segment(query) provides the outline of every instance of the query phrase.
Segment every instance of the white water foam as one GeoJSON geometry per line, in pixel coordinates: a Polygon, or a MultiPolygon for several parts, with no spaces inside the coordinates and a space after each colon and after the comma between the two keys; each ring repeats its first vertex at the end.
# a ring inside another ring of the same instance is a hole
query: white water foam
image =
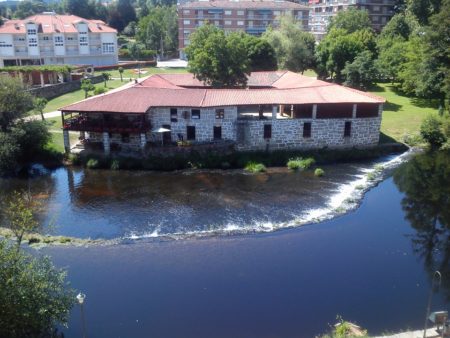
{"type": "Polygon", "coordinates": [[[148,233],[138,234],[134,233],[124,238],[133,240],[151,238],[183,239],[193,237],[200,237],[216,235],[224,235],[250,233],[265,233],[323,221],[345,213],[358,207],[365,193],[384,179],[388,173],[410,158],[414,151],[410,150],[400,155],[392,156],[386,158],[382,161],[375,163],[370,168],[361,168],[359,175],[354,175],[354,179],[347,183],[338,185],[323,207],[308,210],[299,215],[293,217],[291,221],[283,222],[259,221],[244,225],[236,223],[229,223],[221,228],[204,230],[167,233],[161,233],[160,225],[154,230],[148,233]]]}

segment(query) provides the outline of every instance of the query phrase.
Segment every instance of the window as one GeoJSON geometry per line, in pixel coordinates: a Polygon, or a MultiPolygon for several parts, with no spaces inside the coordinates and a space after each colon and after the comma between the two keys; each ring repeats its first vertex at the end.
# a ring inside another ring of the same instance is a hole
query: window
{"type": "Polygon", "coordinates": [[[171,122],[177,122],[177,116],[178,118],[177,112],[177,108],[170,108],[170,114],[171,122]]]}
{"type": "Polygon", "coordinates": [[[122,133],[121,135],[121,139],[122,143],[129,143],[130,141],[130,137],[129,133],[122,133]]]}
{"type": "Polygon", "coordinates": [[[243,26],[244,25],[244,21],[237,21],[237,25],[239,26],[243,26]]]}
{"type": "Polygon", "coordinates": [[[0,48],[5,48],[12,47],[12,44],[8,44],[4,42],[0,42],[0,48]]]}
{"type": "Polygon", "coordinates": [[[183,10],[183,14],[188,15],[186,14],[190,14],[190,10],[185,10],[187,9],[183,10]]]}
{"type": "Polygon", "coordinates": [[[351,123],[350,121],[346,121],[345,123],[344,130],[344,137],[350,137],[351,135],[351,123]]]}
{"type": "Polygon", "coordinates": [[[216,119],[224,119],[224,109],[216,109],[216,119]]]}
{"type": "Polygon", "coordinates": [[[232,21],[230,20],[226,20],[225,23],[225,25],[231,25],[232,23],[232,21]]]}
{"type": "Polygon", "coordinates": [[[248,21],[248,27],[251,27],[249,28],[253,27],[253,21],[248,21]]]}
{"type": "MultiPolygon", "coordinates": [[[[49,36],[44,36],[43,39],[45,41],[49,41],[49,39],[50,41],[49,36]]],[[[70,38],[69,37],[69,39],[70,39],[70,38]]]]}
{"type": "Polygon", "coordinates": [[[215,140],[219,140],[222,139],[222,127],[220,126],[214,126],[213,128],[213,132],[214,138],[215,140]]]}
{"type": "Polygon", "coordinates": [[[186,127],[187,133],[187,140],[195,140],[196,133],[195,128],[195,126],[188,126],[186,127]]]}
{"type": "Polygon", "coordinates": [[[264,139],[270,139],[272,136],[272,125],[270,124],[265,124],[264,127],[264,139]]]}
{"type": "Polygon", "coordinates": [[[114,47],[115,49],[114,43],[102,43],[102,49],[103,53],[114,53],[114,47]]]}
{"type": "Polygon", "coordinates": [[[64,41],[62,36],[55,36],[54,38],[54,42],[57,43],[63,43],[64,41]]]}
{"type": "Polygon", "coordinates": [[[237,13],[237,15],[242,16],[245,14],[243,10],[238,10],[237,13]]]}
{"type": "Polygon", "coordinates": [[[35,29],[27,29],[27,34],[30,35],[35,35],[37,34],[37,30],[35,29]]]}
{"type": "Polygon", "coordinates": [[[192,109],[191,116],[192,119],[200,119],[200,110],[198,109],[192,109]]]}
{"type": "Polygon", "coordinates": [[[225,10],[225,15],[231,15],[232,13],[232,11],[230,10],[225,10]]]}
{"type": "Polygon", "coordinates": [[[311,122],[305,122],[303,125],[303,137],[306,138],[310,138],[311,136],[311,122]]]}
{"type": "Polygon", "coordinates": [[[190,20],[183,20],[183,24],[186,25],[190,25],[190,20]]]}
{"type": "Polygon", "coordinates": [[[85,36],[80,36],[79,41],[81,43],[87,43],[87,37],[85,36]]]}

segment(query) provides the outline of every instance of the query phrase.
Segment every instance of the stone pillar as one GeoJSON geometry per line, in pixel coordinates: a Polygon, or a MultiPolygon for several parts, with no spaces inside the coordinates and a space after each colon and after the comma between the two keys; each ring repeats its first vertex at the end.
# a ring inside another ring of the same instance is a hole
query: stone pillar
{"type": "Polygon", "coordinates": [[[313,104],[312,118],[315,119],[316,119],[317,113],[317,104],[313,104]]]}
{"type": "Polygon", "coordinates": [[[69,153],[70,151],[70,145],[69,130],[65,129],[64,128],[63,132],[64,148],[66,153],[69,153]]]}
{"type": "Polygon", "coordinates": [[[356,118],[357,110],[357,104],[353,104],[352,113],[352,118],[354,119],[356,118]]]}
{"type": "Polygon", "coordinates": [[[277,117],[278,107],[277,105],[273,105],[272,108],[272,119],[276,119],[277,117]]]}
{"type": "Polygon", "coordinates": [[[378,116],[381,117],[382,116],[383,108],[383,104],[379,104],[378,111],[378,116]]]}
{"type": "Polygon", "coordinates": [[[40,72],[40,79],[41,87],[44,87],[45,83],[44,82],[44,76],[42,72],[40,72]]]}
{"type": "Polygon", "coordinates": [[[147,137],[145,133],[141,133],[140,136],[140,145],[142,150],[144,150],[147,142],[147,137]]]}
{"type": "Polygon", "coordinates": [[[103,143],[104,151],[105,155],[109,155],[110,153],[110,140],[109,133],[107,132],[103,132],[103,143]]]}

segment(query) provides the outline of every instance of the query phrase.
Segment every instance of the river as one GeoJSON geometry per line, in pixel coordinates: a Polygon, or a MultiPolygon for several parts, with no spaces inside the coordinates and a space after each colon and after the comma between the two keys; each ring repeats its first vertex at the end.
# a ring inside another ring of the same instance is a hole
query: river
{"type": "MultiPolygon", "coordinates": [[[[45,232],[82,237],[116,239],[115,245],[83,247],[47,247],[40,252],[50,255],[58,266],[67,267],[72,286],[86,293],[86,313],[88,336],[96,337],[312,337],[326,331],[339,315],[368,329],[371,334],[422,327],[432,272],[438,268],[443,276],[443,285],[433,298],[433,310],[450,309],[450,157],[448,152],[385,158],[379,161],[384,169],[382,174],[374,162],[342,164],[324,167],[327,176],[317,179],[310,173],[293,173],[283,169],[272,169],[266,174],[250,175],[237,171],[164,173],[99,171],[60,169],[33,178],[2,181],[0,186],[5,192],[27,187],[48,206],[48,212],[41,215],[45,232]],[[376,180],[367,179],[370,172],[376,173],[376,180]]],[[[65,337],[80,337],[80,310],[75,307],[65,337]]]]}

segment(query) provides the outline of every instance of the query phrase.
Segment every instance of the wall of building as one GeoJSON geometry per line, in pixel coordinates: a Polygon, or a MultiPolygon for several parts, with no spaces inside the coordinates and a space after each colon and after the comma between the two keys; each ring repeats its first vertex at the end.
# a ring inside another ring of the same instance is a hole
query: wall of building
{"type": "MultiPolygon", "coordinates": [[[[68,82],[47,86],[35,88],[29,90],[30,93],[37,97],[42,97],[47,99],[51,99],[58,96],[80,89],[81,85],[81,80],[76,80],[74,81],[68,82]]],[[[103,82],[103,77],[100,75],[89,78],[93,84],[103,82]]]]}

